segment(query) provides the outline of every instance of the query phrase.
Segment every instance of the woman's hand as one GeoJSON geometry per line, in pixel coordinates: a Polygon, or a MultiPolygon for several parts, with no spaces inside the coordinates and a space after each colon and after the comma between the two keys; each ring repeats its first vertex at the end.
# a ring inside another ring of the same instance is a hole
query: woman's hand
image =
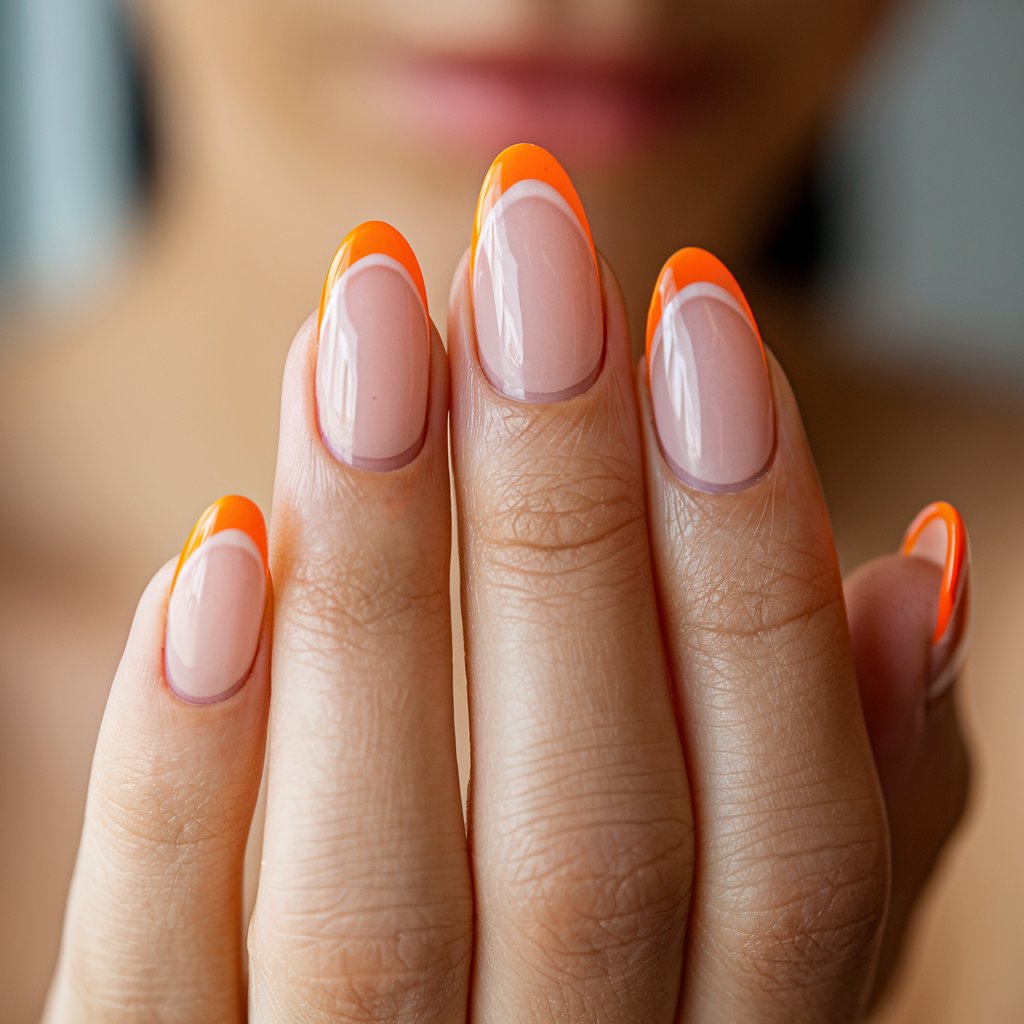
{"type": "Polygon", "coordinates": [[[459,267],[451,296],[448,355],[428,319],[416,260],[398,234],[377,224],[353,232],[330,271],[320,315],[300,330],[286,367],[268,577],[261,518],[242,498],[216,505],[186,548],[176,581],[165,565],[143,595],[99,735],[81,847],[46,1021],[371,1021],[834,1022],[862,1016],[878,976],[891,966],[906,917],[963,805],[967,768],[947,684],[955,671],[967,614],[965,540],[956,514],[930,514],[898,554],[863,567],[843,592],[825,507],[795,402],[779,366],[764,354],[750,308],[727,271],[709,255],[688,249],[670,261],[655,291],[647,360],[634,370],[621,295],[608,268],[595,257],[583,211],[568,179],[544,152],[521,146],[501,156],[484,186],[471,253],[459,267]],[[451,681],[449,405],[473,742],[468,843],[458,789],[451,681]],[[269,762],[262,870],[246,944],[242,926],[243,853],[260,780],[269,710],[269,762]]]}

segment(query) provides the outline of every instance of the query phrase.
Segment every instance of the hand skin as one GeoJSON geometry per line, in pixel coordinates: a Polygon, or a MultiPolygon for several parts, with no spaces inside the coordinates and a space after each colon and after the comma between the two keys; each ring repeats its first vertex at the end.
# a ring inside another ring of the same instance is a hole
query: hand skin
{"type": "Polygon", "coordinates": [[[312,319],[299,331],[287,362],[270,546],[272,590],[251,677],[233,697],[209,707],[182,703],[165,684],[161,651],[171,572],[165,565],[145,591],[112,690],[96,750],[82,843],[45,1021],[133,1021],[836,1021],[860,1019],[895,959],[906,918],[964,804],[967,772],[951,694],[929,703],[929,644],[940,572],[919,560],[884,557],[858,570],[843,590],[821,493],[793,396],[776,361],[769,360],[779,436],[767,473],[738,494],[706,494],[675,478],[654,442],[645,375],[633,367],[622,299],[609,267],[601,263],[606,348],[600,373],[583,395],[547,404],[520,403],[493,390],[477,362],[466,260],[453,282],[447,353],[433,332],[426,440],[410,464],[385,474],[355,470],[331,456],[318,434],[313,388],[317,333],[312,319]],[[462,819],[452,724],[449,571],[450,515],[447,422],[450,405],[473,745],[468,843],[462,819]],[[247,941],[239,926],[243,848],[258,788],[268,712],[268,793],[263,866],[247,941]]]}

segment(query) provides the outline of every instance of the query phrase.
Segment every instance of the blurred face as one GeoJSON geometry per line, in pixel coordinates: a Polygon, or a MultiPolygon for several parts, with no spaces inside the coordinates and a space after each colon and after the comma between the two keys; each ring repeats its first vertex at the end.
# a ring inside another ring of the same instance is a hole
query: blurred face
{"type": "MultiPolygon", "coordinates": [[[[184,4],[177,0],[149,0],[159,30],[177,39],[179,51],[203,73],[246,97],[296,146],[333,162],[359,160],[372,151],[434,176],[469,165],[477,175],[496,151],[515,141],[531,140],[550,147],[576,174],[595,176],[594,193],[601,193],[600,181],[622,183],[621,169],[645,170],[648,213],[629,211],[636,225],[656,230],[668,203],[691,231],[721,235],[729,221],[753,215],[813,138],[886,0],[513,0],[226,0],[209,4],[184,4]]],[[[603,201],[613,220],[614,188],[603,201]]]]}

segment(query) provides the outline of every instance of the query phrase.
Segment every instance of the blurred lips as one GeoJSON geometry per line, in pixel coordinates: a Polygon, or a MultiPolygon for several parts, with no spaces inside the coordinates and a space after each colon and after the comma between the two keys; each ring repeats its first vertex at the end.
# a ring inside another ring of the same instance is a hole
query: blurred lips
{"type": "Polygon", "coordinates": [[[656,61],[508,56],[429,55],[401,62],[397,73],[399,114],[411,130],[425,133],[444,143],[494,150],[516,141],[529,140],[576,159],[606,160],[621,157],[654,143],[671,129],[700,111],[710,98],[713,76],[693,62],[683,62],[671,69],[656,61]]]}

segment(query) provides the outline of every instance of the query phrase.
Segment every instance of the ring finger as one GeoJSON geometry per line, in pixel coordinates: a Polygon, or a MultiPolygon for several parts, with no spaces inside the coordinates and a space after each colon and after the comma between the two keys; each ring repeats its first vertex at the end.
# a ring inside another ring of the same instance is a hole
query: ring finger
{"type": "Polygon", "coordinates": [[[430,1019],[438,1024],[457,1024],[465,1019],[472,918],[467,852],[456,768],[452,705],[449,585],[450,529],[445,352],[429,322],[419,266],[403,237],[384,224],[358,227],[342,244],[325,286],[318,333],[310,321],[295,340],[285,373],[282,422],[271,536],[271,559],[276,581],[276,634],[263,862],[250,936],[250,1010],[256,1021],[381,1021],[430,1019]]]}

